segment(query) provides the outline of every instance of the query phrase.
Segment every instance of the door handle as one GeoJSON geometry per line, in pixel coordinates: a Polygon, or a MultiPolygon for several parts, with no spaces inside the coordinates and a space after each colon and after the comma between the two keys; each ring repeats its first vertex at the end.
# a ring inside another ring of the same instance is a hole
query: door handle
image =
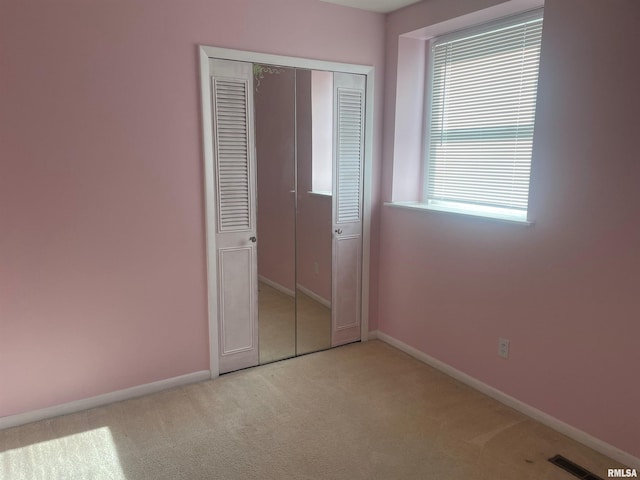
{"type": "Polygon", "coordinates": [[[254,243],[256,243],[257,239],[255,236],[253,236],[249,238],[250,241],[254,243]]]}
{"type": "Polygon", "coordinates": [[[339,228],[335,230],[335,233],[339,235],[343,233],[342,229],[339,228]]]}

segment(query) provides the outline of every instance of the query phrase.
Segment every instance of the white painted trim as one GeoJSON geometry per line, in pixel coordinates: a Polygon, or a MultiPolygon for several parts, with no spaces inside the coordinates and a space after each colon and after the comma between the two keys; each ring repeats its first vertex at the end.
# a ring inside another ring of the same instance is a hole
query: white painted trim
{"type": "Polygon", "coordinates": [[[267,64],[286,67],[301,68],[313,70],[319,70],[334,71],[367,75],[373,71],[372,66],[319,60],[262,53],[200,45],[200,51],[210,58],[232,60],[253,63],[267,64]]]}
{"type": "Polygon", "coordinates": [[[369,340],[374,340],[379,338],[378,336],[379,330],[372,330],[374,331],[369,331],[368,334],[369,340]]]}
{"type": "Polygon", "coordinates": [[[75,413],[89,409],[106,405],[113,403],[159,392],[165,390],[211,379],[210,371],[199,371],[192,373],[112,392],[42,409],[10,416],[0,417],[0,430],[55,417],[75,413]]]}
{"type": "Polygon", "coordinates": [[[632,468],[640,468],[640,459],[626,452],[568,424],[517,399],[431,356],[397,339],[379,331],[370,332],[380,340],[393,346],[432,367],[500,402],[522,413],[564,435],[591,448],[596,451],[632,468]]]}
{"type": "Polygon", "coordinates": [[[219,347],[218,324],[217,267],[217,258],[215,246],[216,218],[216,199],[214,181],[214,176],[212,107],[209,57],[201,48],[199,54],[200,62],[202,123],[203,127],[204,180],[205,188],[205,216],[206,226],[205,231],[207,250],[206,248],[207,268],[208,304],[210,362],[211,379],[219,376],[219,358],[218,353],[219,347]]]}
{"type": "Polygon", "coordinates": [[[423,212],[427,214],[435,213],[437,215],[445,213],[447,215],[451,214],[465,218],[484,220],[491,222],[499,222],[523,226],[532,226],[534,222],[526,220],[519,220],[511,218],[487,215],[483,215],[462,211],[434,207],[421,202],[386,202],[382,205],[389,207],[423,212]]]}
{"type": "Polygon", "coordinates": [[[217,297],[217,291],[215,247],[215,191],[213,183],[212,114],[211,105],[209,59],[214,58],[298,68],[360,74],[366,76],[365,149],[364,164],[363,220],[361,316],[361,341],[368,340],[369,317],[369,295],[371,215],[372,193],[374,82],[375,71],[373,66],[343,63],[277,55],[199,45],[198,50],[200,65],[201,105],[202,111],[205,200],[208,302],[210,361],[211,379],[219,376],[217,297]]]}
{"type": "Polygon", "coordinates": [[[306,295],[310,297],[317,302],[328,308],[331,308],[331,301],[324,298],[307,288],[298,283],[297,282],[296,288],[306,295]]]}
{"type": "Polygon", "coordinates": [[[258,282],[262,282],[271,287],[291,297],[295,297],[295,292],[292,290],[287,288],[282,285],[275,282],[261,275],[258,275],[258,282]]]}
{"type": "Polygon", "coordinates": [[[373,167],[373,132],[374,98],[374,71],[372,66],[367,74],[365,94],[365,132],[364,155],[364,178],[363,205],[362,246],[361,291],[361,307],[360,311],[361,323],[361,341],[366,342],[369,337],[369,308],[370,286],[370,261],[371,229],[372,186],[373,182],[372,165],[373,167]]]}
{"type": "Polygon", "coordinates": [[[308,191],[307,194],[310,195],[317,196],[329,199],[333,196],[332,192],[328,191],[308,191]]]}

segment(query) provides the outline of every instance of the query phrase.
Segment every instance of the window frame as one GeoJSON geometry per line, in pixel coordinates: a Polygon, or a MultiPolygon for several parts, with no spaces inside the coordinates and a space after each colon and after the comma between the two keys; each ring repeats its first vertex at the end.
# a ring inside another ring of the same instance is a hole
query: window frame
{"type": "MultiPolygon", "coordinates": [[[[529,174],[529,183],[527,191],[527,208],[524,214],[513,214],[514,210],[499,207],[479,206],[474,208],[472,203],[466,204],[443,201],[442,202],[434,201],[428,198],[430,150],[430,134],[433,106],[434,62],[434,47],[436,42],[451,41],[485,33],[519,23],[523,21],[539,18],[544,22],[544,6],[516,13],[496,19],[464,27],[450,32],[446,32],[426,39],[425,85],[424,104],[423,141],[421,167],[420,203],[412,206],[433,211],[461,214],[476,217],[503,220],[519,223],[530,224],[529,211],[531,188],[531,178],[529,174]]],[[[536,110],[538,101],[539,64],[536,89],[536,110]]],[[[529,163],[530,169],[533,161],[533,147],[529,163]]],[[[533,139],[535,139],[535,129],[536,119],[534,113],[534,130],[533,139]]]]}

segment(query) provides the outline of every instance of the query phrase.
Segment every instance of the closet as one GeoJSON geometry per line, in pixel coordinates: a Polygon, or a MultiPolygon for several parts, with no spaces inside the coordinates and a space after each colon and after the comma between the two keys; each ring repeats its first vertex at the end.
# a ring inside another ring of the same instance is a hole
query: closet
{"type": "Polygon", "coordinates": [[[327,70],[314,70],[283,65],[208,58],[208,99],[203,85],[203,101],[211,102],[203,114],[205,126],[205,154],[212,162],[206,162],[207,194],[209,281],[216,285],[210,291],[210,316],[216,320],[211,326],[212,356],[217,349],[217,370],[222,373],[325,349],[361,339],[363,247],[363,206],[366,100],[366,75],[327,70]]]}

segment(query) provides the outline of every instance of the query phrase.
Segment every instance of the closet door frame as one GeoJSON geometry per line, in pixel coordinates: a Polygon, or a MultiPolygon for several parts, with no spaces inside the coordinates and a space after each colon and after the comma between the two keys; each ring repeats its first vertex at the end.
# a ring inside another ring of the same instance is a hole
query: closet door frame
{"type": "Polygon", "coordinates": [[[212,127],[212,108],[210,84],[210,59],[234,60],[244,62],[274,65],[278,66],[359,74],[366,76],[364,161],[363,206],[362,269],[361,324],[361,341],[367,341],[369,336],[369,285],[372,167],[372,150],[374,82],[374,66],[350,64],[268,54],[200,45],[198,51],[200,62],[201,105],[202,111],[205,197],[207,268],[208,315],[210,355],[210,369],[211,379],[219,376],[218,303],[217,266],[215,237],[216,226],[216,201],[214,175],[214,161],[212,127]]]}

